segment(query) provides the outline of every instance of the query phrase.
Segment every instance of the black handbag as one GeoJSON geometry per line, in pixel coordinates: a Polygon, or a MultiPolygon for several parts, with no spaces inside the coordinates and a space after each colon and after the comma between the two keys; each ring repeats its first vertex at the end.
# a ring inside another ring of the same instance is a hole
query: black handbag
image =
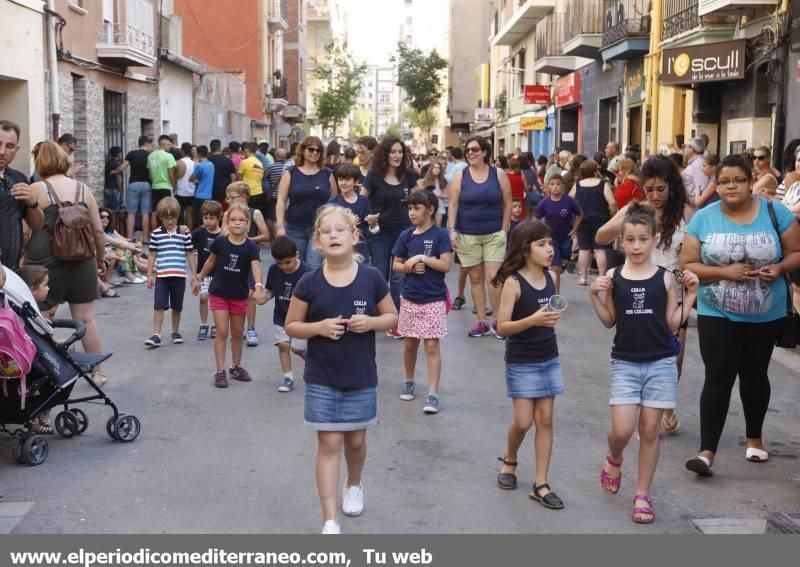
{"type": "MultiPolygon", "coordinates": [[[[785,273],[783,277],[787,292],[787,316],[776,340],[776,346],[782,348],[795,349],[800,342],[800,318],[793,308],[792,299],[792,290],[789,276],[785,273]]],[[[774,228],[780,240],[780,232],[773,204],[770,200],[767,205],[770,218],[774,228]]]]}

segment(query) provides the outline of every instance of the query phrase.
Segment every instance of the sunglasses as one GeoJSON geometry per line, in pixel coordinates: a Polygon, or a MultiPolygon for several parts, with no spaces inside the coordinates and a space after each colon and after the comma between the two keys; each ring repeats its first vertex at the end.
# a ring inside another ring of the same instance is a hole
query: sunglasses
{"type": "Polygon", "coordinates": [[[321,148],[313,147],[308,147],[304,150],[307,151],[313,154],[321,153],[321,148]]]}
{"type": "Polygon", "coordinates": [[[431,152],[427,155],[432,156],[438,156],[438,152],[431,152]]]}
{"type": "Polygon", "coordinates": [[[480,146],[473,146],[466,148],[466,153],[470,154],[475,153],[480,153],[482,150],[480,146]]]}
{"type": "Polygon", "coordinates": [[[754,158],[755,160],[762,161],[767,159],[767,156],[765,155],[755,155],[754,158]]]}
{"type": "Polygon", "coordinates": [[[103,219],[109,219],[110,217],[110,215],[106,214],[100,214],[100,218],[103,219]]]}

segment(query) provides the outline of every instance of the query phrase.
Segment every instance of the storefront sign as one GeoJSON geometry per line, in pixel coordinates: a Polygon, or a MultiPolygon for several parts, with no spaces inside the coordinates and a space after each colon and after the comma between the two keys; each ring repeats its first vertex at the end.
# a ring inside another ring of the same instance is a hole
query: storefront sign
{"type": "Polygon", "coordinates": [[[551,102],[550,86],[532,85],[524,85],[524,104],[538,104],[549,105],[551,102]]]}
{"type": "Polygon", "coordinates": [[[726,42],[663,50],[661,84],[685,84],[723,81],[744,78],[745,68],[745,39],[726,42]]]}
{"type": "Polygon", "coordinates": [[[566,76],[559,78],[556,84],[556,106],[560,107],[580,103],[581,82],[579,73],[574,72],[566,76]]]}
{"type": "Polygon", "coordinates": [[[524,131],[533,130],[542,130],[546,129],[547,123],[546,117],[521,117],[520,120],[520,129],[524,131]]]}
{"type": "Polygon", "coordinates": [[[800,52],[800,0],[792,0],[791,5],[790,36],[790,51],[796,53],[800,52]]]}
{"type": "Polygon", "coordinates": [[[643,59],[627,61],[625,69],[625,84],[626,104],[633,105],[642,103],[644,99],[644,76],[643,59]]]}
{"type": "Polygon", "coordinates": [[[474,120],[476,123],[485,122],[493,122],[495,118],[495,108],[474,108],[474,120]]]}

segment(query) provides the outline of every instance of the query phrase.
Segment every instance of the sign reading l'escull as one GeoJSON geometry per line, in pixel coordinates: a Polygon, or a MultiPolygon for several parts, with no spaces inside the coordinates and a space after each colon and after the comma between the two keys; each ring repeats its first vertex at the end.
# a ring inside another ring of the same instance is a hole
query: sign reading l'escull
{"type": "Polygon", "coordinates": [[[726,42],[684,47],[663,50],[661,80],[662,84],[686,84],[744,79],[745,67],[746,40],[742,39],[726,42]]]}

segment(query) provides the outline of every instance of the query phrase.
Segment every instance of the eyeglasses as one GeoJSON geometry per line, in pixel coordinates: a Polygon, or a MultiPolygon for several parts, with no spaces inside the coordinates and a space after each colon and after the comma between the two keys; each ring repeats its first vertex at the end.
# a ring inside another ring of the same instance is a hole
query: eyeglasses
{"type": "Polygon", "coordinates": [[[475,153],[480,153],[483,149],[479,146],[471,146],[466,148],[466,153],[470,154],[475,153]]]}
{"type": "Polygon", "coordinates": [[[716,183],[720,186],[741,185],[746,185],[750,179],[742,177],[743,178],[725,179],[718,179],[716,183]]]}
{"type": "Polygon", "coordinates": [[[242,224],[247,222],[247,219],[242,217],[237,217],[233,218],[229,218],[228,221],[229,223],[242,224]]]}
{"type": "Polygon", "coordinates": [[[430,152],[428,155],[433,157],[438,156],[438,152],[433,151],[435,152],[430,152]]]}
{"type": "Polygon", "coordinates": [[[109,219],[110,217],[110,215],[106,214],[100,214],[100,218],[103,219],[109,219]]]}
{"type": "Polygon", "coordinates": [[[762,161],[767,159],[767,156],[765,155],[755,155],[754,158],[755,160],[762,161]]]}
{"type": "Polygon", "coordinates": [[[321,153],[321,148],[313,147],[308,147],[304,150],[310,153],[315,154],[321,153]]]}

